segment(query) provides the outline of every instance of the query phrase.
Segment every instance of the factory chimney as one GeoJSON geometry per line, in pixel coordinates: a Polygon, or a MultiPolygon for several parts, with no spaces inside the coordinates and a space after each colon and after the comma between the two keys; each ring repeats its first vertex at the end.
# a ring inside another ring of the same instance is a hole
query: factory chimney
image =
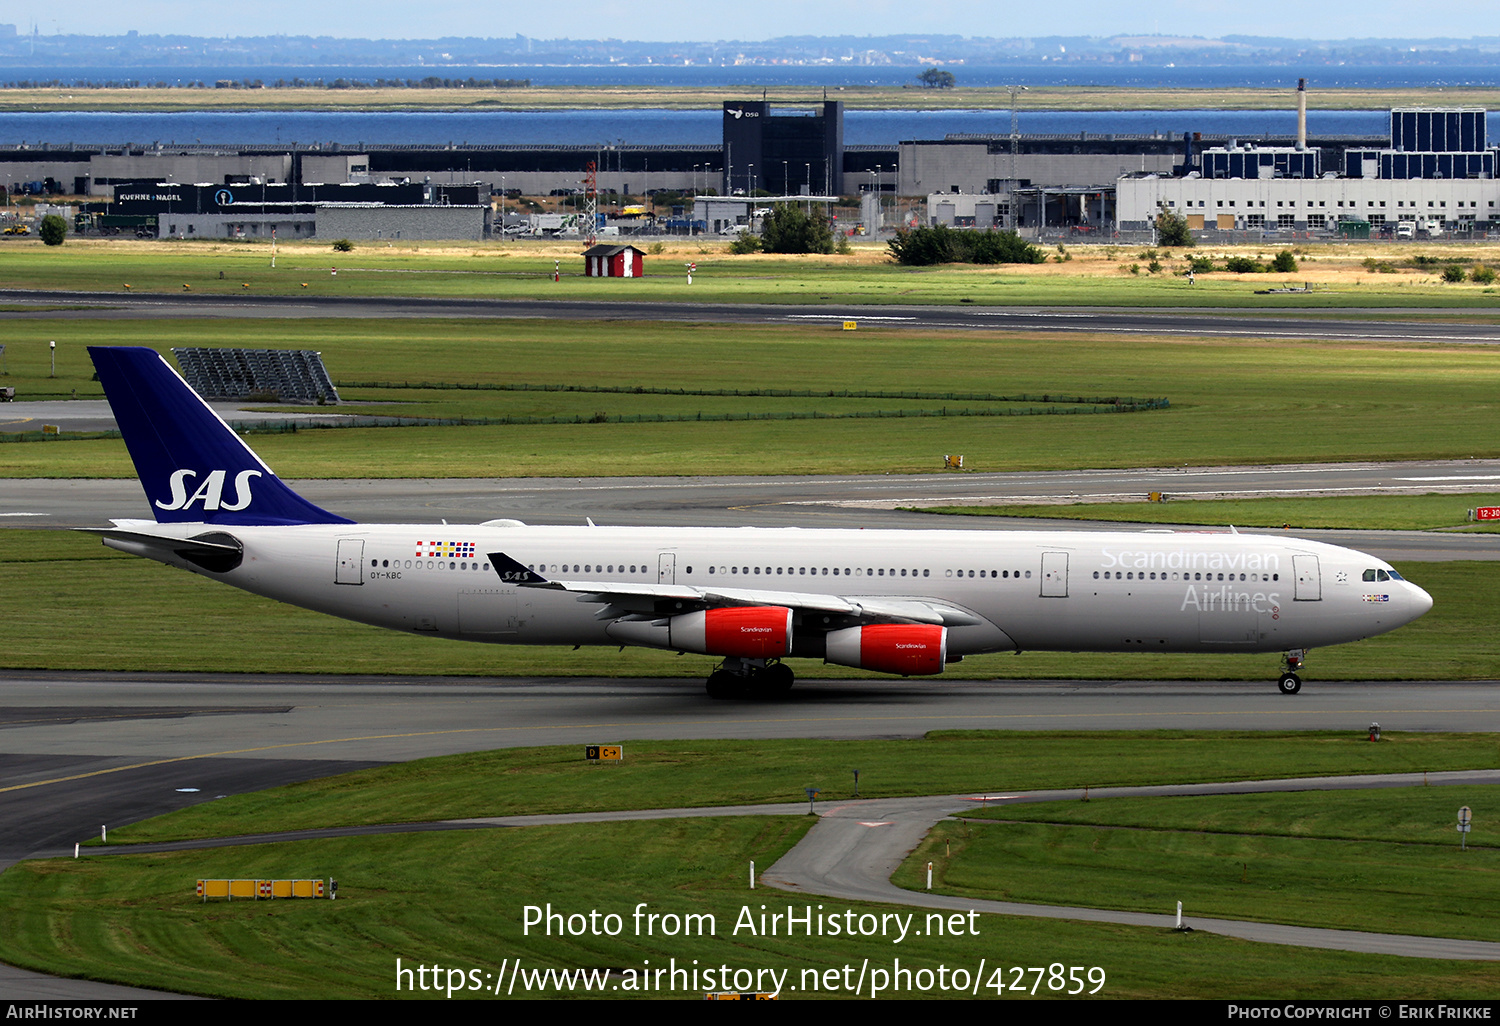
{"type": "Polygon", "coordinates": [[[1299,152],[1306,149],[1307,140],[1306,117],[1306,78],[1299,78],[1297,89],[1297,136],[1296,147],[1299,152]]]}

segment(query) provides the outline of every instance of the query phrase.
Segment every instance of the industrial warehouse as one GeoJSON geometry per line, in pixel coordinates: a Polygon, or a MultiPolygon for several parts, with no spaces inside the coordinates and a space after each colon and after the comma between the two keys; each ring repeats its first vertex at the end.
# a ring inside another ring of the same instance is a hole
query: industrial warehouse
{"type": "Polygon", "coordinates": [[[491,237],[680,234],[730,235],[755,228],[759,214],[779,201],[830,206],[862,198],[858,230],[873,236],[918,224],[1012,229],[1028,237],[1132,238],[1149,231],[1161,212],[1182,214],[1193,231],[1229,241],[1269,233],[1370,233],[1404,237],[1486,233],[1497,218],[1496,150],[1489,145],[1483,108],[1407,108],[1391,110],[1386,136],[1307,136],[1305,83],[1300,83],[1295,133],[1245,140],[1205,131],[1173,135],[1046,135],[1010,133],[952,135],[885,146],[845,145],[842,102],[784,106],[769,100],[724,102],[720,145],[345,147],[74,146],[0,149],[0,169],[10,195],[85,197],[74,224],[82,233],[184,239],[480,240],[491,237]],[[556,211],[518,202],[523,196],[550,200],[556,211]]]}

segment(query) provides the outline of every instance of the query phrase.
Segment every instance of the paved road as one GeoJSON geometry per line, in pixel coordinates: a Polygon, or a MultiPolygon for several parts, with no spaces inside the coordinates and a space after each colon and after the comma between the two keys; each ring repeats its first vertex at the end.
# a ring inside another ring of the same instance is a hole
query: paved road
{"type": "MultiPolygon", "coordinates": [[[[178,295],[0,290],[0,305],[37,305],[37,311],[0,311],[0,320],[28,318],[152,319],[169,318],[416,318],[449,317],[497,319],[654,320],[731,323],[825,325],[846,320],[883,328],[952,329],[1018,332],[1053,331],[1345,341],[1374,340],[1488,345],[1500,343],[1500,325],[1485,322],[1466,310],[1341,310],[1324,314],[1236,309],[1144,310],[1133,308],[1086,308],[864,305],[848,303],[806,305],[658,302],[602,302],[562,298],[512,300],[178,295]]],[[[558,286],[560,296],[581,294],[588,288],[582,279],[571,279],[558,286]]]]}
{"type": "MultiPolygon", "coordinates": [[[[761,883],[802,894],[948,910],[1111,923],[1166,929],[1175,927],[1175,915],[980,900],[904,890],[889,882],[893,872],[939,820],[985,803],[981,795],[855,801],[826,810],[804,840],[762,875],[761,883]]],[[[1427,958],[1500,961],[1500,943],[1312,928],[1196,917],[1187,909],[1184,923],[1193,929],[1267,943],[1427,958]]],[[[1419,786],[1424,782],[1419,774],[1394,778],[1330,778],[1321,780],[1252,782],[1241,786],[1206,785],[1188,788],[1117,788],[1090,792],[1095,798],[1161,794],[1201,794],[1330,789],[1369,786],[1419,786]]],[[[1077,798],[1076,792],[1018,793],[1002,799],[1008,803],[1077,798]]],[[[1458,775],[1465,782],[1500,783],[1500,770],[1458,775]]]]}
{"type": "MultiPolygon", "coordinates": [[[[69,400],[18,401],[0,406],[0,432],[42,431],[44,425],[52,425],[69,432],[109,431],[118,426],[107,400],[69,400]]],[[[262,412],[247,408],[241,403],[215,401],[210,404],[221,417],[235,427],[283,424],[342,426],[357,423],[373,422],[373,418],[354,416],[323,411],[311,412],[262,412]]]]}

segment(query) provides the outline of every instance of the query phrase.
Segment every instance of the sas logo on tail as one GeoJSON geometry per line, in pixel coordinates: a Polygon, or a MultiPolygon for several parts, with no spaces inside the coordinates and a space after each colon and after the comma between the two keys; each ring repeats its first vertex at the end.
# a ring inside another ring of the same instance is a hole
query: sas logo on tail
{"type": "Polygon", "coordinates": [[[260,470],[242,470],[234,478],[234,502],[226,502],[223,498],[223,489],[227,472],[223,470],[212,470],[190,496],[187,491],[190,481],[198,477],[197,472],[181,468],[172,474],[170,480],[171,500],[168,504],[158,500],[154,503],[158,508],[169,511],[183,509],[201,501],[203,511],[237,511],[246,509],[252,501],[250,478],[263,476],[260,470]]]}

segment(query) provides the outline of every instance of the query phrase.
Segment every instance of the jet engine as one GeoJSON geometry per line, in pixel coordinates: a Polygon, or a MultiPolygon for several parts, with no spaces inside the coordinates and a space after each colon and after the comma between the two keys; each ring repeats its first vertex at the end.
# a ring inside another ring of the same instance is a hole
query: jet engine
{"type": "Polygon", "coordinates": [[[877,624],[832,631],[826,637],[826,662],[899,675],[927,675],[941,673],[945,666],[947,651],[947,627],[918,624],[877,624]]]}

